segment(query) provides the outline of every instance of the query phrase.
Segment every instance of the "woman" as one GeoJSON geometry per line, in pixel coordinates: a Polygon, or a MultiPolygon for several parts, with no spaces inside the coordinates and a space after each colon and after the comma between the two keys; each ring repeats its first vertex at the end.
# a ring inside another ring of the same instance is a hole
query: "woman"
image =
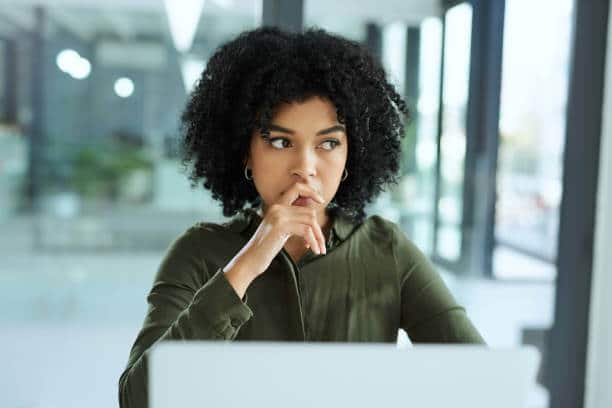
{"type": "Polygon", "coordinates": [[[482,338],[425,257],[394,223],[377,215],[366,217],[363,209],[389,184],[397,183],[406,105],[387,81],[381,65],[359,44],[316,29],[293,35],[269,27],[246,32],[216,50],[193,93],[182,116],[184,162],[188,167],[193,185],[202,184],[223,205],[223,213],[232,219],[224,224],[198,223],[173,242],[159,269],[148,297],[149,309],[120,380],[119,395],[122,407],[146,406],[146,352],[159,340],[269,340],[363,342],[396,342],[398,328],[403,328],[413,342],[445,342],[484,343],[482,338]]]}

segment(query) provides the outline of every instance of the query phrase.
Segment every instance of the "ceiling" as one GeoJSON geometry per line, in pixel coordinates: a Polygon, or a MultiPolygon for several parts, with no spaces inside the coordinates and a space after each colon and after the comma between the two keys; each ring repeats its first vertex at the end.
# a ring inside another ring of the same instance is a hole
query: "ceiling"
{"type": "MultiPolygon", "coordinates": [[[[0,26],[6,26],[5,31],[17,28],[28,31],[32,29],[35,24],[33,8],[39,5],[43,6],[51,23],[47,29],[52,32],[56,29],[65,30],[85,40],[101,37],[119,38],[126,41],[142,38],[169,38],[170,35],[163,0],[109,0],[105,1],[95,0],[0,0],[0,26]]],[[[232,30],[236,22],[249,21],[254,25],[256,0],[235,0],[230,8],[224,8],[218,5],[224,3],[210,0],[206,2],[199,28],[204,35],[206,31],[204,22],[209,20],[223,21],[222,27],[215,27],[216,33],[232,30]]]]}
{"type": "MultiPolygon", "coordinates": [[[[164,65],[168,46],[172,41],[163,0],[0,0],[0,36],[18,38],[35,27],[34,6],[43,6],[47,16],[45,33],[50,36],[59,31],[67,32],[85,41],[96,40],[97,54],[101,63],[114,64],[118,61],[123,64],[145,69],[155,69],[164,65]]],[[[440,14],[439,0],[333,0],[304,0],[305,26],[315,25],[354,39],[362,38],[366,21],[373,21],[383,24],[396,21],[417,24],[425,18],[440,14]]],[[[196,45],[192,52],[204,58],[216,45],[228,40],[238,32],[258,26],[261,20],[261,0],[205,0],[204,8],[196,33],[196,45]]]]}
{"type": "MultiPolygon", "coordinates": [[[[85,40],[101,36],[116,37],[125,40],[140,38],[170,37],[163,0],[0,0],[0,33],[6,35],[18,28],[28,31],[34,27],[33,6],[41,5],[46,9],[49,19],[52,23],[48,29],[53,30],[56,26],[69,31],[85,40]]],[[[315,24],[333,31],[342,32],[367,21],[386,23],[394,21],[418,22],[426,17],[440,14],[439,0],[381,0],[377,1],[365,0],[305,0],[305,25],[315,24]]],[[[208,36],[223,37],[234,34],[242,27],[256,26],[260,20],[261,10],[261,0],[205,0],[203,16],[198,27],[198,36],[208,36]]]]}

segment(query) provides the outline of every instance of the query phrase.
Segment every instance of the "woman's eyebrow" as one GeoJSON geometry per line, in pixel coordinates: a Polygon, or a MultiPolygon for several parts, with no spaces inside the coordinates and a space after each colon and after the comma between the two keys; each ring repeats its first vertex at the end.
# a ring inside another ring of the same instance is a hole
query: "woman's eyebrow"
{"type": "Polygon", "coordinates": [[[318,132],[317,131],[317,135],[323,135],[334,132],[339,131],[345,132],[345,126],[343,125],[335,125],[331,127],[330,128],[324,129],[318,132]]]}
{"type": "MultiPolygon", "coordinates": [[[[328,134],[333,132],[340,131],[345,132],[345,126],[341,125],[334,125],[332,127],[318,131],[317,136],[328,134]]],[[[290,134],[295,134],[295,131],[278,125],[272,124],[271,123],[268,127],[270,131],[277,131],[290,134]]]]}

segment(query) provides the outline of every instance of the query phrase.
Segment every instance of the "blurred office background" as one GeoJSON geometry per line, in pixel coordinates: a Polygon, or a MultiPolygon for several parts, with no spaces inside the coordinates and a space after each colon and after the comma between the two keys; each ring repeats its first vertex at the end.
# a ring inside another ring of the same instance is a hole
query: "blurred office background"
{"type": "MultiPolygon", "coordinates": [[[[529,407],[612,407],[612,395],[604,382],[611,372],[609,292],[612,286],[609,273],[612,221],[606,209],[612,207],[612,128],[604,121],[612,100],[604,91],[608,1],[550,0],[414,0],[410,1],[234,0],[0,0],[0,362],[0,405],[4,407],[117,407],[117,382],[147,307],[145,298],[158,265],[170,242],[196,221],[224,222],[220,208],[204,190],[191,190],[176,153],[178,119],[189,92],[215,48],[242,31],[266,24],[295,30],[316,25],[366,44],[382,61],[392,82],[412,107],[413,119],[406,131],[401,183],[378,198],[367,210],[399,223],[407,235],[434,260],[445,280],[492,348],[534,344],[544,357],[529,407]]],[[[405,333],[398,333],[398,345],[410,346],[405,333]]]]}

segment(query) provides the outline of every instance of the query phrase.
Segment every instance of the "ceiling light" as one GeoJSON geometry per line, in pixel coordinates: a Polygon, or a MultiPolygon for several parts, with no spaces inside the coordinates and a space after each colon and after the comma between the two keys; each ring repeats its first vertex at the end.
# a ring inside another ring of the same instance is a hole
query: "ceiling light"
{"type": "Polygon", "coordinates": [[[186,57],[180,61],[182,76],[183,80],[185,89],[187,93],[191,93],[197,81],[200,77],[205,66],[206,62],[203,60],[191,57],[186,57]]]}
{"type": "Polygon", "coordinates": [[[198,25],[204,4],[204,0],[185,0],[181,1],[171,0],[164,0],[164,3],[169,24],[170,30],[175,47],[181,53],[187,52],[191,47],[198,25]]]}
{"type": "Polygon", "coordinates": [[[114,86],[114,90],[117,95],[122,98],[128,98],[133,94],[134,90],[134,84],[131,78],[123,77],[116,80],[114,86]]]}

